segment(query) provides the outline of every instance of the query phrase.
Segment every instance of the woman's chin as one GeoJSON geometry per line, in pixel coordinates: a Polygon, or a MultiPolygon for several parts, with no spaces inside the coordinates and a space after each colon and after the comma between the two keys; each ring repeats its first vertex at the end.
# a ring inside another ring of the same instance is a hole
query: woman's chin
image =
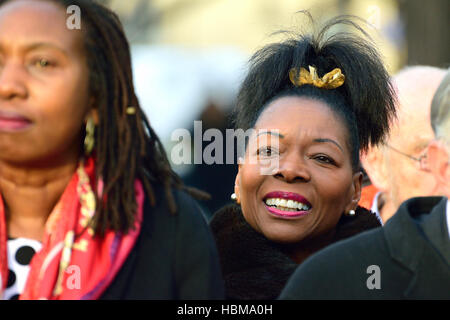
{"type": "Polygon", "coordinates": [[[293,244],[301,242],[307,235],[306,231],[298,230],[301,229],[297,226],[295,229],[293,226],[278,226],[273,224],[268,227],[262,230],[263,235],[269,240],[273,242],[285,245],[293,244]]]}

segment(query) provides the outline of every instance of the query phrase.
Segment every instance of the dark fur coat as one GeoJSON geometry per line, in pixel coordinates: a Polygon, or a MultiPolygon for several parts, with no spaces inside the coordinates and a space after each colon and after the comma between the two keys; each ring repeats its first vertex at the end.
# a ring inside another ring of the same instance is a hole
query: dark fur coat
{"type": "MultiPolygon", "coordinates": [[[[276,299],[298,265],[281,250],[279,245],[267,239],[261,234],[256,231],[247,223],[243,217],[240,206],[233,204],[225,207],[216,212],[210,223],[219,253],[225,284],[226,298],[232,300],[267,300],[276,299]]],[[[355,216],[342,216],[338,223],[336,233],[333,239],[329,244],[352,236],[364,231],[381,226],[375,214],[359,206],[355,216]]]]}

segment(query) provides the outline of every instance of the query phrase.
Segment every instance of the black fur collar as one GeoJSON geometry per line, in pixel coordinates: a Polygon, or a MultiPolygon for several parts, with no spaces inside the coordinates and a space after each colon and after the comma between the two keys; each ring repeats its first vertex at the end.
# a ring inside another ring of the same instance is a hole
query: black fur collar
{"type": "MultiPolygon", "coordinates": [[[[286,283],[298,265],[282,252],[278,244],[270,241],[261,234],[256,232],[244,219],[239,205],[231,204],[217,211],[210,223],[217,245],[221,262],[222,270],[224,276],[227,299],[238,300],[257,300],[276,299],[286,283]]],[[[381,225],[375,214],[359,206],[355,216],[342,216],[338,223],[335,237],[330,244],[381,225]]]]}

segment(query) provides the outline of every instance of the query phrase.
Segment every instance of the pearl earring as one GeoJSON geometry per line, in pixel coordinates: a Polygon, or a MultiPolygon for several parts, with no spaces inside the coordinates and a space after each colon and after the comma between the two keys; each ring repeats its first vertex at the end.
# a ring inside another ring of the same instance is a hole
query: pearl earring
{"type": "Polygon", "coordinates": [[[231,196],[231,200],[236,201],[237,199],[237,197],[235,193],[234,192],[231,196]]]}
{"type": "Polygon", "coordinates": [[[348,215],[350,216],[354,216],[356,214],[355,210],[349,210],[348,215]]]}

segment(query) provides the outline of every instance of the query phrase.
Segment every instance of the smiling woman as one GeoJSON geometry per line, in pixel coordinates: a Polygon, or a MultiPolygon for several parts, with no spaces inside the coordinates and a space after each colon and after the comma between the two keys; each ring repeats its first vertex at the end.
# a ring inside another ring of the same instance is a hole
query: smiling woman
{"type": "Polygon", "coordinates": [[[142,111],[134,91],[129,46],[118,18],[113,12],[91,0],[2,0],[0,7],[0,298],[41,299],[152,299],[205,299],[220,298],[223,292],[215,246],[199,207],[188,193],[198,196],[202,194],[185,186],[171,168],[159,140],[142,111]],[[18,242],[32,248],[33,257],[29,256],[25,267],[18,268],[12,253],[18,242]],[[67,27],[67,8],[73,4],[80,8],[81,29],[67,27]]]}
{"type": "Polygon", "coordinates": [[[358,24],[348,17],[338,17],[328,22],[317,34],[299,36],[280,43],[270,45],[257,52],[250,61],[250,70],[241,87],[236,112],[236,126],[245,130],[252,128],[266,134],[254,134],[249,140],[244,161],[240,163],[234,189],[237,205],[230,205],[217,212],[210,223],[218,245],[226,287],[226,297],[233,299],[275,299],[296,267],[312,254],[332,243],[381,225],[375,214],[357,205],[361,194],[362,175],[359,162],[359,153],[372,144],[381,143],[388,132],[390,120],[395,116],[394,95],[387,73],[376,50],[358,24]],[[330,28],[340,24],[349,24],[362,32],[362,37],[341,32],[327,38],[326,33],[330,28]],[[267,160],[276,165],[271,167],[270,174],[262,174],[262,168],[267,160]]]}
{"type": "MultiPolygon", "coordinates": [[[[269,239],[285,243],[296,243],[323,233],[336,225],[341,213],[356,209],[354,201],[359,195],[361,173],[352,174],[350,152],[346,146],[347,134],[345,126],[323,102],[295,96],[288,96],[274,100],[261,115],[255,125],[255,129],[277,129],[281,133],[278,150],[273,150],[270,141],[265,147],[272,152],[264,157],[277,157],[279,164],[274,175],[261,175],[259,163],[252,165],[247,161],[240,166],[235,191],[242,208],[244,216],[248,222],[255,230],[264,234],[269,239]]],[[[248,158],[262,156],[250,146],[260,143],[250,144],[247,153],[248,158]]],[[[303,251],[293,250],[292,255],[295,260],[303,260],[303,251]]]]}

